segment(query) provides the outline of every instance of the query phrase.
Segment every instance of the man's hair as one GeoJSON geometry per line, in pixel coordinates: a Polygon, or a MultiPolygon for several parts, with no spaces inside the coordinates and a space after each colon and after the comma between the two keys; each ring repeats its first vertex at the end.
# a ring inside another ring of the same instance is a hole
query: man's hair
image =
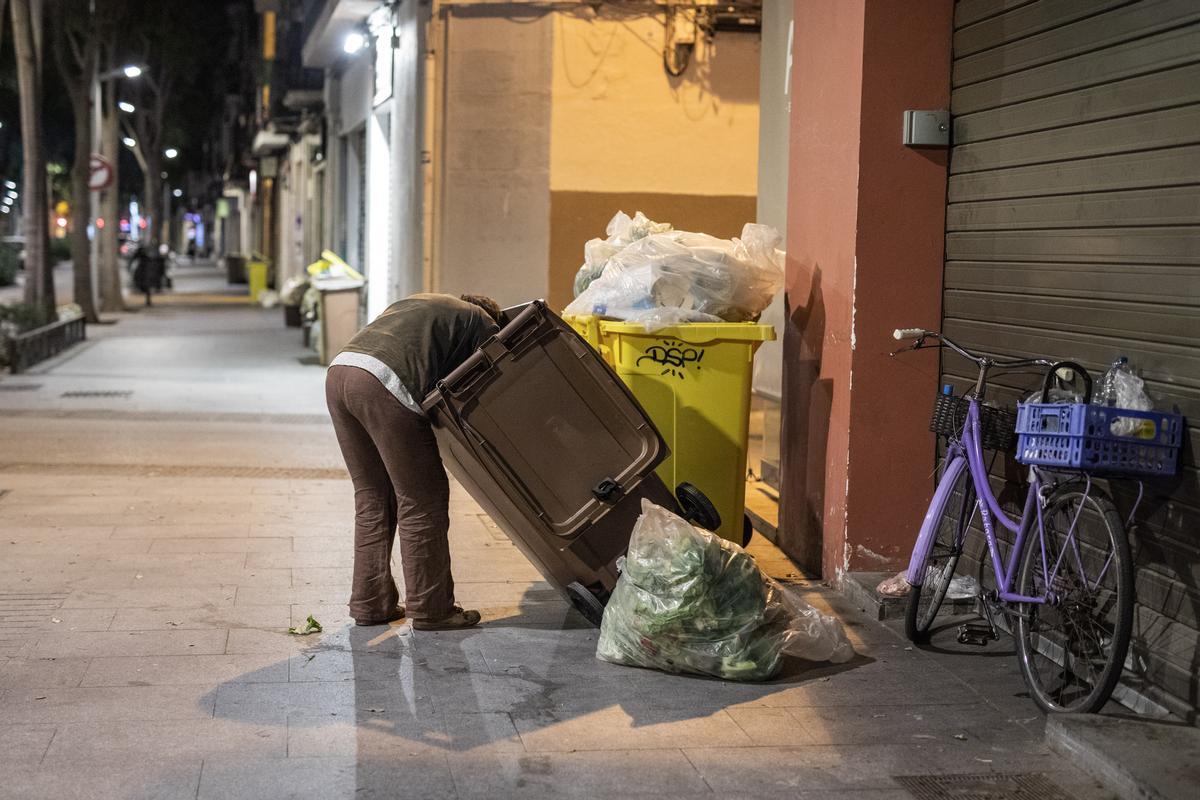
{"type": "Polygon", "coordinates": [[[474,305],[484,310],[497,324],[501,324],[501,309],[498,303],[493,299],[486,296],[465,294],[460,297],[461,300],[474,305]]]}

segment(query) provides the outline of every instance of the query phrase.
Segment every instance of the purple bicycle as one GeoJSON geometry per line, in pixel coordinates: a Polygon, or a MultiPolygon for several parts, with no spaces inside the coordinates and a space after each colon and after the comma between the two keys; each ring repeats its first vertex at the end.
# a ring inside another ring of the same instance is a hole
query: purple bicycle
{"type": "Polygon", "coordinates": [[[1121,674],[1129,644],[1133,619],[1133,565],[1125,528],[1110,497],[1084,471],[1029,466],[1028,490],[1019,519],[1003,511],[991,485],[984,449],[1003,449],[1013,433],[1013,415],[984,403],[990,370],[1047,367],[1044,396],[1053,378],[1068,368],[1085,383],[1085,404],[1091,397],[1091,379],[1079,364],[1038,359],[996,359],[970,352],[939,333],[922,329],[896,329],[894,338],[915,340],[897,353],[920,349],[931,339],[976,364],[979,376],[972,391],[956,400],[959,412],[940,467],[941,477],[923,521],[906,575],[911,587],[904,629],[913,643],[925,644],[963,552],[966,534],[977,521],[983,532],[995,587],[977,596],[984,622],[959,627],[959,642],[981,644],[998,638],[995,621],[998,613],[1014,635],[1023,676],[1034,701],[1045,712],[1096,712],[1107,702],[1121,674]],[[997,525],[1011,532],[1011,546],[999,540],[997,525]]]}

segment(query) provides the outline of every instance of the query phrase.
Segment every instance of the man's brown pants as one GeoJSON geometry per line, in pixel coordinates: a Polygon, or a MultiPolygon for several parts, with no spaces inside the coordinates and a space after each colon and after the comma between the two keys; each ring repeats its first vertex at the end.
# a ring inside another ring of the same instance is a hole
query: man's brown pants
{"type": "Polygon", "coordinates": [[[371,373],[353,366],[333,366],[328,370],[326,382],[327,403],[337,438],[355,490],[355,541],[353,579],[349,609],[354,620],[387,619],[400,599],[390,566],[394,533],[398,532],[406,595],[406,615],[413,619],[441,619],[453,613],[454,592],[448,543],[448,482],[429,420],[402,405],[371,373]]]}

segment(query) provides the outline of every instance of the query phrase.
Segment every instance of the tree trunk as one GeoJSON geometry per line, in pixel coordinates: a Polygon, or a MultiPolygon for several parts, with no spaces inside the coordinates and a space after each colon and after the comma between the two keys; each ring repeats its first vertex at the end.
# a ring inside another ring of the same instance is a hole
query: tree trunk
{"type": "Polygon", "coordinates": [[[163,227],[162,168],[162,156],[156,140],[154,145],[146,147],[144,151],[146,164],[143,177],[145,216],[148,222],[145,232],[147,245],[156,250],[161,242],[160,233],[163,227]]]}
{"type": "Polygon", "coordinates": [[[73,105],[75,124],[75,144],[74,161],[71,173],[71,247],[74,294],[74,302],[80,306],[87,322],[94,323],[98,321],[94,299],[88,226],[90,219],[90,197],[88,185],[92,144],[91,139],[91,100],[86,84],[73,93],[73,105]]]}
{"type": "Polygon", "coordinates": [[[121,312],[125,310],[122,288],[122,274],[119,250],[119,230],[120,213],[119,190],[119,112],[115,106],[116,83],[108,80],[103,88],[101,154],[112,164],[113,184],[101,194],[100,215],[106,225],[97,232],[100,237],[100,274],[101,310],[108,312],[121,312]]]}
{"type": "Polygon", "coordinates": [[[46,172],[42,125],[41,22],[42,5],[40,0],[11,0],[15,57],[17,65],[23,160],[23,181],[22,204],[26,273],[25,302],[43,308],[49,316],[54,314],[56,302],[52,269],[48,262],[48,197],[46,185],[46,172]]]}

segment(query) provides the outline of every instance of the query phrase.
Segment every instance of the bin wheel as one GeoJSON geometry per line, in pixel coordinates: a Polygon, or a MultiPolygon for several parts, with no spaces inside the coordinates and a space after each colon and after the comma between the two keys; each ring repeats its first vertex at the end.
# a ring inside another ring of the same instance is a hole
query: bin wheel
{"type": "Polygon", "coordinates": [[[745,514],[743,518],[743,528],[741,545],[743,548],[748,547],[754,534],[754,530],[752,522],[748,514],[745,514]]]}
{"type": "Polygon", "coordinates": [[[577,582],[573,582],[567,585],[566,590],[573,606],[579,611],[582,616],[596,627],[600,626],[604,610],[604,606],[601,602],[593,593],[577,582]]]}
{"type": "Polygon", "coordinates": [[[676,487],[675,494],[684,518],[704,529],[714,531],[721,526],[721,516],[707,496],[691,483],[683,482],[676,487]]]}

